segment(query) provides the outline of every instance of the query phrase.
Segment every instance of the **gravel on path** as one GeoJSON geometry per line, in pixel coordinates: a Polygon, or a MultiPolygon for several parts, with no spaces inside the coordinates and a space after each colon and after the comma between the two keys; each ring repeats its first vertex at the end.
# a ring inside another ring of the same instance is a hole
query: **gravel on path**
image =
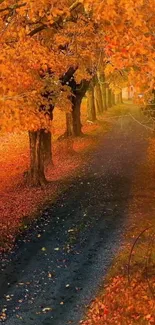
{"type": "Polygon", "coordinates": [[[65,325],[70,324],[77,325],[82,318],[86,307],[94,297],[104,279],[113,258],[120,246],[123,232],[127,224],[129,203],[132,195],[131,191],[133,179],[138,167],[145,159],[147,144],[147,131],[128,117],[124,117],[122,121],[118,121],[112,131],[102,138],[96,150],[91,153],[88,162],[75,179],[73,179],[65,193],[60,196],[57,202],[45,210],[40,220],[32,231],[29,239],[25,239],[11,259],[7,266],[1,265],[2,269],[0,275],[0,307],[7,316],[5,325],[65,325]]]}

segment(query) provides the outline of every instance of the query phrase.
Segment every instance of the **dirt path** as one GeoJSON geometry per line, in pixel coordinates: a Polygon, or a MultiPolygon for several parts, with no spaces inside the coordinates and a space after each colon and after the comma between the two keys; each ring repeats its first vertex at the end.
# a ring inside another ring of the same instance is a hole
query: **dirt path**
{"type": "Polygon", "coordinates": [[[145,129],[126,116],[122,120],[117,122],[112,132],[102,139],[97,149],[89,158],[89,163],[73,181],[69,188],[54,206],[49,207],[44,213],[41,221],[36,223],[35,230],[27,235],[26,243],[22,243],[16,253],[12,255],[10,262],[1,274],[0,281],[1,304],[7,316],[5,324],[10,325],[20,324],[33,325],[64,325],[71,324],[76,325],[82,317],[84,309],[96,293],[113,258],[121,243],[121,236],[127,224],[128,216],[128,205],[131,198],[131,186],[138,167],[144,160],[147,146],[147,133],[145,129]]]}

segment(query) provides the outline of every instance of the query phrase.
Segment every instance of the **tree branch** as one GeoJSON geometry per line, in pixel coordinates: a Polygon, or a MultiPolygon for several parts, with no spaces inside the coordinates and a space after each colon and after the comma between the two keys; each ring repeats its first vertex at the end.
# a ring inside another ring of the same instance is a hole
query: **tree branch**
{"type": "Polygon", "coordinates": [[[28,35],[28,36],[32,36],[31,37],[38,33],[39,32],[47,28],[47,26],[46,25],[42,25],[38,27],[31,31],[28,35]]]}
{"type": "MultiPolygon", "coordinates": [[[[26,2],[22,4],[15,4],[11,6],[0,9],[0,12],[8,11],[12,11],[16,9],[20,8],[26,5],[27,3],[26,2]]],[[[0,2],[0,4],[3,3],[3,0],[0,2]]]]}
{"type": "MultiPolygon", "coordinates": [[[[47,28],[49,28],[47,25],[42,25],[38,27],[31,31],[28,35],[29,36],[33,36],[39,32],[47,28]]],[[[53,28],[57,26],[59,23],[63,22],[63,16],[65,14],[62,14],[62,15],[57,17],[55,21],[54,20],[53,24],[51,24],[50,28],[53,28]]],[[[82,5],[80,1],[79,3],[79,0],[76,0],[78,1],[74,1],[76,2],[72,4],[69,8],[70,13],[75,10],[78,6],[82,5]]]]}

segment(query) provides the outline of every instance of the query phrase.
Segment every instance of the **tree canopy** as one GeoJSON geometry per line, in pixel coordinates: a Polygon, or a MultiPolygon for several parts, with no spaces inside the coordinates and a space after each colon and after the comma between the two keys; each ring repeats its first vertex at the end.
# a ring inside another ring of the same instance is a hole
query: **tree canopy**
{"type": "Polygon", "coordinates": [[[82,0],[78,1],[68,0],[37,0],[0,0],[0,6],[0,78],[1,82],[0,89],[0,100],[1,104],[0,117],[1,130],[11,131],[15,129],[30,130],[36,130],[42,128],[50,128],[50,120],[45,112],[40,110],[41,105],[46,107],[48,112],[50,103],[66,110],[71,108],[70,100],[71,90],[67,84],[62,85],[60,79],[72,66],[75,70],[74,77],[78,84],[84,79],[89,80],[100,70],[109,80],[111,87],[117,88],[117,83],[121,82],[120,78],[133,85],[148,95],[154,87],[155,65],[154,39],[155,13],[155,0],[140,0],[136,1],[114,0],[82,0]],[[51,95],[47,97],[42,95],[47,90],[51,95]]]}

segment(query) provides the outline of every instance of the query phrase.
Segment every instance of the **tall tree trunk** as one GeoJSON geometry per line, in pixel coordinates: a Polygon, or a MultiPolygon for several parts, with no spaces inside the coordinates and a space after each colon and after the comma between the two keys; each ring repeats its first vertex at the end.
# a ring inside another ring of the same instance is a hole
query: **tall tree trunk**
{"type": "Polygon", "coordinates": [[[115,94],[115,99],[116,105],[119,104],[120,104],[120,94],[115,94]]]}
{"type": "Polygon", "coordinates": [[[109,108],[109,89],[107,83],[106,85],[106,90],[105,88],[106,94],[106,107],[109,108]]]}
{"type": "Polygon", "coordinates": [[[95,102],[94,89],[94,85],[93,80],[90,84],[89,91],[88,89],[87,96],[87,100],[88,116],[88,120],[94,122],[96,119],[96,115],[95,102]]]}
{"type": "Polygon", "coordinates": [[[44,165],[44,161],[45,157],[44,156],[44,135],[45,131],[43,130],[39,130],[37,131],[29,131],[30,149],[30,174],[29,172],[30,180],[30,184],[34,186],[36,186],[45,185],[47,182],[45,176],[44,165]]]}
{"type": "Polygon", "coordinates": [[[81,111],[80,111],[82,99],[83,98],[83,94],[80,94],[80,93],[73,96],[72,101],[72,112],[68,113],[66,113],[66,131],[63,137],[78,136],[82,135],[82,131],[81,130],[82,126],[81,121],[81,111]]]}
{"type": "Polygon", "coordinates": [[[118,103],[118,96],[119,95],[115,94],[115,102],[116,106],[118,103]]]}
{"type": "Polygon", "coordinates": [[[112,105],[115,105],[116,104],[115,99],[115,95],[112,91],[112,105]]]}
{"type": "Polygon", "coordinates": [[[102,100],[103,110],[106,110],[107,109],[106,96],[106,88],[105,77],[102,73],[101,75],[99,71],[98,73],[98,78],[100,86],[102,96],[102,100]]]}
{"type": "Polygon", "coordinates": [[[70,113],[66,113],[66,130],[64,138],[65,137],[69,137],[74,135],[73,124],[73,117],[72,112],[68,112],[70,113]]]}
{"type": "Polygon", "coordinates": [[[120,97],[120,102],[123,103],[123,95],[122,97],[123,94],[121,90],[120,97]]]}
{"type": "Polygon", "coordinates": [[[110,88],[108,88],[108,107],[111,108],[112,106],[112,92],[110,88]]]}
{"type": "Polygon", "coordinates": [[[96,109],[99,115],[101,115],[103,112],[104,111],[103,106],[102,94],[100,84],[98,80],[97,81],[97,82],[95,86],[94,93],[95,99],[95,103],[96,109]]]}
{"type": "Polygon", "coordinates": [[[80,108],[81,110],[81,103],[84,96],[88,88],[89,84],[89,82],[85,80],[82,80],[81,84],[76,84],[76,83],[73,77],[68,85],[71,87],[73,94],[72,98],[71,96],[72,106],[72,112],[66,114],[66,131],[64,136],[70,137],[68,136],[81,136],[82,134],[81,113],[80,108]]]}
{"type": "Polygon", "coordinates": [[[78,136],[82,135],[82,130],[81,132],[82,127],[81,120],[81,111],[80,111],[82,99],[84,95],[79,93],[81,92],[77,93],[75,97],[73,95],[72,102],[72,113],[73,129],[73,134],[74,136],[78,136]]]}
{"type": "Polygon", "coordinates": [[[103,84],[101,84],[102,95],[102,99],[103,105],[104,110],[107,110],[106,94],[106,86],[104,82],[103,84]]]}
{"type": "Polygon", "coordinates": [[[120,93],[116,95],[116,102],[117,104],[121,104],[123,102],[122,99],[122,92],[120,92],[120,93]]]}
{"type": "Polygon", "coordinates": [[[44,154],[44,161],[45,167],[48,167],[49,165],[53,165],[52,156],[52,137],[51,132],[46,132],[46,130],[43,134],[43,138],[44,154]]]}

